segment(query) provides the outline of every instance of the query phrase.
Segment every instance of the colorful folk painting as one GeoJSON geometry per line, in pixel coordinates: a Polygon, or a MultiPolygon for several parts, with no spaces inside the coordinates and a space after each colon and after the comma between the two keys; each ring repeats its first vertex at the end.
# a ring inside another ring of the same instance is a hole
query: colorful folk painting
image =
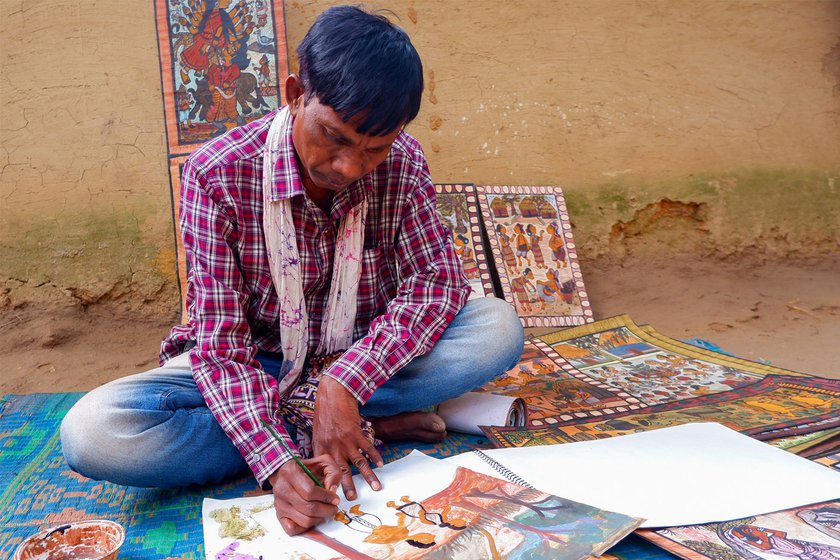
{"type": "Polygon", "coordinates": [[[431,458],[416,452],[376,470],[383,488],[375,493],[356,475],[355,480],[358,496],[354,501],[341,500],[335,518],[322,523],[313,530],[296,537],[286,536],[277,520],[271,495],[221,500],[205,499],[202,508],[205,553],[208,560],[263,558],[352,559],[389,558],[504,558],[508,559],[549,558],[580,560],[600,554],[636,529],[644,520],[603,510],[431,458]]]}
{"type": "Polygon", "coordinates": [[[617,415],[593,421],[572,421],[548,427],[528,429],[513,429],[498,427],[485,427],[485,432],[495,445],[501,447],[516,447],[593,440],[695,422],[717,422],[758,439],[772,442],[781,438],[840,427],[840,380],[795,376],[769,375],[755,383],[725,392],[648,407],[642,411],[617,415]]]}
{"type": "Polygon", "coordinates": [[[623,315],[594,323],[539,336],[542,341],[589,379],[634,396],[644,407],[729,391],[735,388],[754,383],[767,374],[797,376],[802,374],[749,361],[707,350],[671,339],[648,327],[639,327],[628,316],[623,315]]]}
{"type": "Polygon", "coordinates": [[[840,560],[840,501],[833,501],[742,519],[708,524],[653,530],[639,530],[638,534],[670,552],[688,560],[787,560],[792,558],[802,560],[840,560]]]}
{"type": "Polygon", "coordinates": [[[815,459],[815,461],[820,463],[828,467],[836,470],[840,470],[840,451],[829,453],[822,457],[815,459]]]}
{"type": "Polygon", "coordinates": [[[282,0],[156,0],[155,5],[168,144],[171,155],[189,154],[198,145],[233,128],[260,117],[282,106],[284,102],[283,85],[289,71],[282,0]]]}
{"type": "Polygon", "coordinates": [[[494,295],[491,275],[489,270],[483,241],[475,186],[471,184],[436,184],[436,207],[443,224],[451,231],[455,250],[461,260],[466,275],[472,288],[470,299],[494,295]]]}
{"type": "Polygon", "coordinates": [[[477,186],[478,194],[483,218],[504,297],[517,311],[524,326],[571,326],[584,324],[593,321],[593,315],[584,285],[565,201],[560,187],[514,186],[477,186]]]}
{"type": "Polygon", "coordinates": [[[538,427],[575,419],[597,417],[641,408],[639,400],[629,394],[587,377],[558,355],[554,350],[539,339],[526,341],[521,359],[516,366],[488,383],[476,391],[518,397],[524,400],[527,410],[527,426],[538,427]]]}
{"type": "Polygon", "coordinates": [[[415,501],[409,495],[386,503],[393,512],[394,521],[386,521],[356,505],[338,514],[336,519],[356,531],[365,534],[362,545],[351,547],[316,531],[310,537],[351,559],[386,558],[416,559],[421,558],[501,558],[514,559],[537,558],[582,559],[602,552],[631,532],[641,520],[591,507],[459,467],[451,483],[442,491],[421,501],[415,501]]]}

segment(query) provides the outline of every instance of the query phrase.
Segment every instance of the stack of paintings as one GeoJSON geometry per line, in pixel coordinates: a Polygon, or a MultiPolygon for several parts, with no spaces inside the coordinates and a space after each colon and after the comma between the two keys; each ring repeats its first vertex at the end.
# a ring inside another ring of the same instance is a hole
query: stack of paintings
{"type": "Polygon", "coordinates": [[[530,426],[525,428],[488,427],[484,430],[495,446],[512,447],[590,440],[699,421],[715,421],[753,437],[795,449],[806,456],[818,445],[821,455],[836,451],[840,427],[840,381],[810,376],[709,351],[670,339],[648,327],[642,328],[625,315],[579,327],[542,335],[529,341],[526,353],[515,368],[483,387],[483,391],[522,397],[529,409],[530,426]]]}
{"type": "MultiPolygon", "coordinates": [[[[485,433],[496,447],[517,447],[565,443],[605,438],[693,422],[718,422],[750,436],[840,470],[840,380],[821,378],[741,359],[674,340],[647,326],[636,325],[627,315],[538,336],[528,341],[522,358],[517,366],[480,390],[522,397],[529,408],[530,422],[526,428],[485,427],[485,433]]],[[[670,552],[689,560],[715,560],[840,559],[840,502],[834,501],[738,520],[692,526],[636,531],[639,535],[670,552]]]]}

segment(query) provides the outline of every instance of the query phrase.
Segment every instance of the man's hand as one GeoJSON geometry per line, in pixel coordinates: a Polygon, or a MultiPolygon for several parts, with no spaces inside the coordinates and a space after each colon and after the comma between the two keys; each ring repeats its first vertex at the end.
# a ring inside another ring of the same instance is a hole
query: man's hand
{"type": "Polygon", "coordinates": [[[381,467],[384,463],[376,448],[365,436],[361,429],[361,420],[356,399],[343,385],[331,377],[323,376],[320,381],[316,395],[313,424],[313,451],[314,455],[329,454],[341,470],[341,485],[347,500],[353,500],[357,497],[352,478],[352,471],[348,464],[354,465],[373,490],[377,491],[381,489],[381,484],[371,468],[369,460],[381,467]]]}
{"type": "Polygon", "coordinates": [[[339,501],[336,491],[342,474],[338,466],[330,456],[322,455],[303,461],[316,477],[323,481],[326,488],[318,487],[294,460],[289,460],[269,477],[273,491],[276,516],[287,535],[296,535],[305,531],[327,518],[332,518],[336,512],[339,501]]]}

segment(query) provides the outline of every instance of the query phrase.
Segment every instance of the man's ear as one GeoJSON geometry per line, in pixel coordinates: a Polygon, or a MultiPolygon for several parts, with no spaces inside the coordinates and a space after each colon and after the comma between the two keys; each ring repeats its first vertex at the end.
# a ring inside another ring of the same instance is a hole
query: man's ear
{"type": "Polygon", "coordinates": [[[286,100],[292,116],[295,116],[299,107],[303,105],[305,93],[302,82],[298,76],[294,74],[290,74],[285,81],[285,88],[286,100]]]}

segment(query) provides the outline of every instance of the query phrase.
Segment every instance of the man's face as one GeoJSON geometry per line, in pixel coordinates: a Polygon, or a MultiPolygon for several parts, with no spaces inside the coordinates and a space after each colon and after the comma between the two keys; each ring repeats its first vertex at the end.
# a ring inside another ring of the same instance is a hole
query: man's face
{"type": "Polygon", "coordinates": [[[306,101],[302,91],[296,97],[288,96],[290,110],[293,117],[292,139],[300,162],[305,186],[311,190],[340,192],[375,168],[385,160],[395,139],[400,132],[400,128],[384,136],[372,136],[358,133],[356,129],[359,119],[355,118],[345,123],[333,109],[320,103],[314,95],[306,101]]]}

